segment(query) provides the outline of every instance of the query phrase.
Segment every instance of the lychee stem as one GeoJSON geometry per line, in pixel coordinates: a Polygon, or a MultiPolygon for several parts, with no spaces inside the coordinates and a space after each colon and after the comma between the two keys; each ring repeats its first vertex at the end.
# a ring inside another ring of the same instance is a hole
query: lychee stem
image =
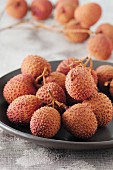
{"type": "Polygon", "coordinates": [[[43,84],[47,83],[46,82],[46,81],[45,77],[49,75],[48,74],[47,67],[45,67],[41,75],[36,78],[35,83],[37,85],[40,79],[43,78],[43,84]]]}

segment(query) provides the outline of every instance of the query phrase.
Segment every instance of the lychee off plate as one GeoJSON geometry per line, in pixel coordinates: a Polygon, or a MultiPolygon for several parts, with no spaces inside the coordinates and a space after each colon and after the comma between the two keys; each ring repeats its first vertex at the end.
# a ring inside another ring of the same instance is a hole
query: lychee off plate
{"type": "MultiPolygon", "coordinates": [[[[50,139],[39,137],[31,135],[31,133],[28,125],[28,127],[27,127],[16,125],[10,122],[7,117],[6,114],[6,112],[8,105],[3,96],[3,90],[4,86],[9,79],[16,75],[20,73],[20,69],[17,70],[12,72],[0,78],[0,127],[7,131],[9,133],[23,138],[27,140],[31,140],[32,141],[38,145],[45,147],[53,148],[58,149],[63,149],[82,150],[87,150],[102,149],[109,148],[113,147],[113,121],[108,125],[105,127],[99,128],[95,135],[92,137],[86,140],[79,139],[75,137],[74,137],[69,133],[62,127],[55,137],[50,139]]],[[[103,61],[94,61],[94,69],[101,65],[105,65],[108,64],[113,65],[113,63],[111,63],[103,61]]],[[[58,65],[61,61],[54,61],[52,62],[51,63],[52,67],[52,71],[55,71],[58,65]]]]}

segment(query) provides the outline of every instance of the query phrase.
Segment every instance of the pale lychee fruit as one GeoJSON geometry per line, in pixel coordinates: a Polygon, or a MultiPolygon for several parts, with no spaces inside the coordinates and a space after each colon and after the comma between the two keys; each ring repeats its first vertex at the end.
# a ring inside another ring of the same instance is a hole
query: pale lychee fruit
{"type": "Polygon", "coordinates": [[[59,112],[55,109],[54,108],[45,106],[46,107],[42,107],[36,111],[34,113],[31,119],[30,124],[30,128],[33,135],[46,138],[50,138],[56,135],[60,128],[61,122],[61,118],[59,112]]]}
{"type": "Polygon", "coordinates": [[[101,93],[98,93],[91,98],[92,99],[90,99],[83,102],[85,103],[91,104],[91,107],[93,111],[96,116],[98,122],[98,126],[105,126],[110,122],[112,121],[112,105],[111,101],[105,94],[101,93]]]}
{"type": "Polygon", "coordinates": [[[46,71],[48,75],[49,75],[49,74],[51,71],[51,66],[49,62],[45,59],[39,56],[36,56],[30,55],[28,56],[23,60],[21,68],[22,74],[28,74],[32,75],[35,79],[43,73],[45,67],[47,69],[46,71]]]}
{"type": "Polygon", "coordinates": [[[70,96],[76,100],[78,101],[82,101],[86,99],[91,97],[93,94],[97,93],[97,88],[93,78],[90,71],[85,67],[81,65],[77,66],[76,67],[76,68],[71,69],[68,73],[66,77],[66,81],[65,83],[66,89],[70,96]]]}
{"type": "Polygon", "coordinates": [[[7,102],[10,103],[15,99],[20,96],[30,94],[35,95],[37,90],[36,89],[34,82],[34,78],[33,80],[32,76],[28,75],[24,75],[20,74],[16,76],[15,76],[9,80],[5,86],[4,87],[3,91],[3,95],[7,102]]]}
{"type": "Polygon", "coordinates": [[[62,117],[62,121],[64,126],[67,130],[68,131],[75,136],[79,138],[89,138],[95,134],[97,129],[97,122],[96,117],[92,110],[90,105],[88,104],[83,103],[81,104],[76,104],[71,107],[63,113],[62,117]]]}
{"type": "Polygon", "coordinates": [[[60,63],[57,67],[56,71],[59,72],[63,73],[63,74],[67,75],[67,74],[70,70],[72,68],[76,67],[78,64],[78,59],[77,59],[73,57],[70,57],[66,59],[61,62],[60,63]]]}
{"type": "MultiPolygon", "coordinates": [[[[84,28],[79,24],[81,23],[77,23],[76,20],[73,19],[71,20],[66,24],[64,29],[66,38],[70,41],[76,43],[81,43],[85,41],[89,38],[89,34],[85,32],[86,33],[82,32],[78,32],[72,33],[74,32],[68,32],[68,30],[73,30],[73,31],[78,29],[82,31],[84,28]]],[[[88,30],[87,27],[86,30],[88,30]]]]}
{"type": "Polygon", "coordinates": [[[56,6],[62,3],[68,2],[72,4],[74,4],[72,5],[76,8],[79,4],[79,1],[77,0],[58,0],[56,6]]]}
{"type": "Polygon", "coordinates": [[[65,74],[58,72],[52,72],[46,79],[46,83],[54,82],[61,86],[65,91],[65,81],[66,77],[65,74]]]}
{"type": "Polygon", "coordinates": [[[100,90],[101,91],[105,93],[108,93],[109,89],[109,87],[105,84],[108,82],[112,80],[113,78],[113,66],[111,65],[102,65],[98,67],[97,67],[96,71],[98,78],[98,86],[100,90]]]}
{"type": "Polygon", "coordinates": [[[99,4],[95,3],[88,3],[77,7],[77,9],[76,9],[74,14],[76,21],[80,23],[83,28],[88,28],[93,25],[99,20],[101,16],[102,10],[99,4]]]}
{"type": "Polygon", "coordinates": [[[20,124],[25,125],[29,123],[32,115],[33,115],[34,111],[35,111],[41,107],[42,105],[41,101],[35,96],[33,95],[24,95],[26,96],[21,96],[15,99],[9,106],[7,110],[7,115],[9,120],[14,123],[16,124],[20,124]]]}
{"type": "Polygon", "coordinates": [[[32,4],[31,5],[31,10],[33,18],[35,18],[37,20],[45,20],[46,19],[51,15],[53,7],[51,2],[48,0],[33,0],[32,4]]]}
{"type": "Polygon", "coordinates": [[[52,103],[52,98],[53,96],[53,98],[59,102],[66,104],[66,97],[64,91],[59,85],[54,82],[52,82],[47,84],[46,84],[39,88],[36,94],[36,95],[43,103],[48,105],[52,103]],[[51,98],[51,94],[52,96],[51,98]]]}
{"type": "Polygon", "coordinates": [[[21,19],[22,18],[27,14],[28,6],[25,0],[8,0],[6,4],[5,10],[9,16],[10,15],[12,17],[16,18],[17,19],[21,19]]]}
{"type": "Polygon", "coordinates": [[[98,59],[105,60],[107,60],[110,56],[112,52],[112,43],[110,39],[105,35],[103,34],[98,34],[94,36],[95,37],[90,38],[87,45],[87,49],[90,55],[98,59]]]}
{"type": "Polygon", "coordinates": [[[113,45],[113,25],[109,23],[104,23],[100,25],[99,25],[96,30],[96,33],[102,33],[106,35],[108,37],[109,37],[112,42],[112,47],[113,45]]]}

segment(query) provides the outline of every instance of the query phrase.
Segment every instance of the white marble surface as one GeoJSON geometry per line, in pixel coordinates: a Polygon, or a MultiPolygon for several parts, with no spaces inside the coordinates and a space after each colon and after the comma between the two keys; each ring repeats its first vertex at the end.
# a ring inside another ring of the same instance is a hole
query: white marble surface
{"type": "MultiPolygon", "coordinates": [[[[75,170],[113,170],[113,149],[103,150],[99,151],[83,152],[75,152],[58,150],[52,150],[39,147],[35,144],[31,142],[12,136],[8,134],[1,129],[0,130],[0,170],[35,170],[33,169],[40,170],[75,170]]],[[[35,54],[40,55],[44,57],[49,60],[56,60],[63,59],[70,56],[74,56],[80,58],[87,54],[86,48],[86,43],[82,44],[74,44],[67,42],[63,36],[59,34],[50,32],[43,30],[39,30],[37,33],[31,30],[8,30],[0,33],[0,76],[1,76],[20,67],[22,61],[25,56],[29,54],[35,54]]],[[[95,29],[100,23],[105,22],[111,22],[113,25],[113,1],[101,0],[81,0],[81,4],[88,2],[97,2],[102,5],[103,13],[101,20],[91,29],[95,29]]],[[[4,14],[4,16],[0,22],[0,27],[8,25],[16,21],[4,14]]],[[[6,0],[0,0],[0,9],[1,11],[4,7],[6,0]]],[[[109,60],[113,61],[113,54],[109,60]]],[[[51,19],[47,22],[53,22],[51,19]]]]}

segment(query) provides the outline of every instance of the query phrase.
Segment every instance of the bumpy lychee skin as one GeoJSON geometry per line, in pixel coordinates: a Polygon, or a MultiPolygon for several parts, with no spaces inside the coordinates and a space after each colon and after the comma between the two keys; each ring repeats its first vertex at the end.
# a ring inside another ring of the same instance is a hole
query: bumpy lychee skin
{"type": "Polygon", "coordinates": [[[84,101],[84,103],[88,103],[91,104],[91,107],[93,111],[96,116],[98,122],[98,126],[106,126],[110,121],[111,123],[112,117],[112,105],[111,101],[105,94],[101,93],[98,93],[91,98],[91,99],[84,101]]]}
{"type": "Polygon", "coordinates": [[[77,137],[80,138],[89,138],[94,135],[97,129],[97,122],[96,117],[92,110],[90,105],[86,104],[82,104],[84,103],[80,104],[76,104],[71,107],[62,115],[62,119],[64,127],[72,134],[77,137]]]}
{"type": "Polygon", "coordinates": [[[34,82],[34,78],[33,80],[32,76],[28,75],[24,75],[20,74],[16,76],[15,76],[9,80],[5,86],[4,85],[3,95],[7,102],[10,103],[15,99],[20,96],[30,94],[35,95],[37,90],[36,90],[34,82]]]}
{"type": "Polygon", "coordinates": [[[65,81],[66,77],[63,73],[57,72],[52,72],[46,79],[46,83],[54,82],[61,86],[65,91],[65,81]]]}
{"type": "Polygon", "coordinates": [[[100,19],[102,11],[101,7],[96,3],[88,3],[83,5],[82,5],[78,7],[75,11],[74,15],[77,22],[78,21],[80,23],[83,28],[88,28],[93,25],[100,19]]]}
{"type": "Polygon", "coordinates": [[[52,82],[47,84],[46,84],[39,88],[36,94],[37,97],[45,104],[50,104],[52,103],[52,99],[50,93],[51,93],[53,98],[58,101],[62,103],[66,104],[66,97],[64,91],[59,85],[54,82],[52,82]]]}
{"type": "Polygon", "coordinates": [[[112,52],[112,43],[111,41],[106,35],[102,34],[98,34],[94,36],[95,37],[90,38],[87,45],[87,49],[90,55],[95,57],[95,58],[103,60],[107,60],[110,56],[112,52]]]}
{"type": "Polygon", "coordinates": [[[98,78],[98,86],[100,90],[101,91],[105,93],[108,93],[109,89],[109,87],[105,85],[107,81],[108,82],[111,81],[113,78],[113,66],[111,65],[103,65],[99,66],[96,70],[96,71],[98,78]]]}
{"type": "Polygon", "coordinates": [[[41,137],[50,138],[56,135],[60,128],[61,122],[61,118],[59,112],[55,109],[54,108],[45,106],[46,107],[42,107],[36,111],[34,113],[31,119],[30,124],[30,128],[33,135],[41,137]]]}
{"type": "Polygon", "coordinates": [[[86,100],[84,99],[90,98],[93,94],[97,93],[97,88],[93,78],[90,71],[86,70],[88,69],[81,65],[77,66],[76,67],[76,68],[71,69],[68,73],[66,77],[66,81],[65,83],[66,89],[70,96],[76,100],[81,101],[86,100]]]}
{"type": "Polygon", "coordinates": [[[91,70],[91,74],[93,78],[96,85],[98,84],[98,78],[97,74],[95,70],[91,70]]]}
{"type": "MultiPolygon", "coordinates": [[[[85,33],[81,32],[83,33],[79,32],[74,33],[70,32],[66,32],[65,35],[68,40],[75,43],[81,43],[85,41],[89,38],[89,34],[87,33],[85,33]]],[[[85,29],[79,24],[81,23],[77,23],[76,20],[72,19],[73,20],[69,20],[71,21],[67,23],[64,29],[66,30],[64,31],[70,30],[74,30],[81,29],[79,30],[85,29]]]]}
{"type": "Polygon", "coordinates": [[[23,60],[21,68],[22,74],[29,74],[33,76],[35,78],[36,78],[42,74],[44,70],[44,68],[47,68],[48,75],[51,71],[51,67],[50,63],[47,63],[49,62],[45,59],[39,56],[34,56],[30,55],[28,56],[23,60]]]}
{"type": "Polygon", "coordinates": [[[60,63],[57,67],[56,71],[59,72],[63,73],[63,74],[67,75],[67,74],[70,70],[70,68],[73,68],[77,66],[78,64],[78,59],[77,59],[73,57],[70,57],[66,59],[61,62],[60,63]]]}
{"type": "Polygon", "coordinates": [[[33,115],[34,111],[35,111],[41,107],[42,105],[41,101],[35,96],[33,95],[24,95],[26,96],[21,96],[15,99],[9,106],[7,110],[7,115],[9,120],[14,123],[16,124],[20,124],[25,125],[29,123],[32,115],[33,115]]]}
{"type": "Polygon", "coordinates": [[[96,30],[96,33],[102,33],[106,35],[108,37],[109,37],[112,42],[112,46],[113,44],[113,25],[109,23],[104,23],[100,25],[99,25],[96,30]]]}
{"type": "Polygon", "coordinates": [[[5,9],[8,15],[11,15],[9,16],[13,17],[17,19],[20,19],[24,17],[26,15],[28,8],[27,4],[25,0],[8,0],[6,5],[5,9]]]}
{"type": "Polygon", "coordinates": [[[53,9],[52,4],[50,1],[46,0],[33,0],[32,5],[31,3],[31,8],[32,16],[37,20],[44,20],[48,18],[51,14],[52,12],[52,7],[53,9]]]}
{"type": "Polygon", "coordinates": [[[67,93],[66,94],[66,102],[68,106],[71,106],[75,104],[80,103],[80,100],[79,102],[73,98],[67,93]]]}

